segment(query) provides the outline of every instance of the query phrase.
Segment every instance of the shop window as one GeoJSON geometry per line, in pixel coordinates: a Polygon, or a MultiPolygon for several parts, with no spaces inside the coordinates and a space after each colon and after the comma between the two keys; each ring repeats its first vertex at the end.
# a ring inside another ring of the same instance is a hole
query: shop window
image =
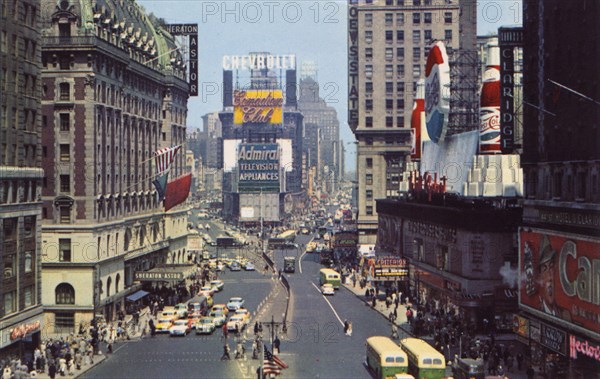
{"type": "Polygon", "coordinates": [[[75,291],[72,285],[68,283],[61,283],[56,287],[55,292],[55,298],[56,304],[75,304],[75,291]]]}

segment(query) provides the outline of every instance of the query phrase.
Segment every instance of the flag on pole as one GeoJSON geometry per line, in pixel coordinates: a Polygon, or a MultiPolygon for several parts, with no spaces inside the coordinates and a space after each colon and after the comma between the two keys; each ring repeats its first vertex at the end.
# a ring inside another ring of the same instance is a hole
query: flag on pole
{"type": "Polygon", "coordinates": [[[153,183],[156,188],[158,195],[158,201],[162,201],[165,197],[168,175],[168,171],[162,175],[156,177],[153,183]]]}
{"type": "Polygon", "coordinates": [[[187,198],[189,194],[191,186],[191,182],[192,174],[190,173],[179,178],[171,182],[168,182],[166,186],[165,202],[164,203],[166,211],[184,202],[187,198]]]}
{"type": "Polygon", "coordinates": [[[264,345],[263,374],[267,375],[269,374],[273,374],[277,375],[281,374],[282,369],[288,368],[288,365],[279,358],[273,354],[269,351],[266,345],[264,345]]]}
{"type": "Polygon", "coordinates": [[[156,173],[159,174],[163,173],[168,170],[169,170],[176,154],[182,146],[180,145],[173,147],[169,147],[157,150],[155,153],[156,173]]]}

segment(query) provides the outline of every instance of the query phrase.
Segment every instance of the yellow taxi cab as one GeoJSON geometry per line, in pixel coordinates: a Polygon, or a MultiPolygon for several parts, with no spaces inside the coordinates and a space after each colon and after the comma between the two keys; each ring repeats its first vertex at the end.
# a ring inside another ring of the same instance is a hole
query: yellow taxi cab
{"type": "Polygon", "coordinates": [[[174,320],[173,318],[169,317],[160,317],[156,325],[156,333],[168,333],[170,328],[173,326],[174,320]]]}
{"type": "Polygon", "coordinates": [[[234,316],[242,316],[244,319],[246,324],[248,324],[250,319],[250,313],[247,309],[243,308],[239,308],[241,309],[236,310],[234,314],[234,316]]]}
{"type": "Polygon", "coordinates": [[[178,319],[179,319],[179,313],[177,310],[173,309],[163,309],[163,311],[161,314],[160,318],[169,318],[173,320],[174,321],[178,319]]]}

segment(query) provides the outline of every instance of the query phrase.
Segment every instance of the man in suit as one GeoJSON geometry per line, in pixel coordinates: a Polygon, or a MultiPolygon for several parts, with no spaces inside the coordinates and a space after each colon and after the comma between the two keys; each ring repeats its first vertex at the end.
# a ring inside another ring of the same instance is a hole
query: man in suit
{"type": "Polygon", "coordinates": [[[567,321],[571,321],[571,316],[569,311],[559,306],[556,301],[556,285],[555,280],[556,252],[552,247],[547,236],[544,235],[540,249],[541,251],[538,266],[538,280],[540,292],[540,307],[543,312],[560,318],[567,321]]]}

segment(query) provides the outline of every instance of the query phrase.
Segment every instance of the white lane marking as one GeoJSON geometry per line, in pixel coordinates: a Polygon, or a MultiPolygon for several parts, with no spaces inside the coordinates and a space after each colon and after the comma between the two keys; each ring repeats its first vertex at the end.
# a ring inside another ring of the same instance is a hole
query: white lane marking
{"type": "MultiPolygon", "coordinates": [[[[324,300],[325,300],[332,310],[338,320],[343,327],[344,324],[343,322],[336,311],[328,299],[323,294],[322,296],[324,300]]],[[[322,294],[321,291],[317,285],[313,282],[310,283],[322,294]]]]}
{"type": "Polygon", "coordinates": [[[300,255],[299,264],[299,270],[302,275],[302,260],[303,256],[307,253],[306,252],[305,250],[301,256],[300,255]]]}

